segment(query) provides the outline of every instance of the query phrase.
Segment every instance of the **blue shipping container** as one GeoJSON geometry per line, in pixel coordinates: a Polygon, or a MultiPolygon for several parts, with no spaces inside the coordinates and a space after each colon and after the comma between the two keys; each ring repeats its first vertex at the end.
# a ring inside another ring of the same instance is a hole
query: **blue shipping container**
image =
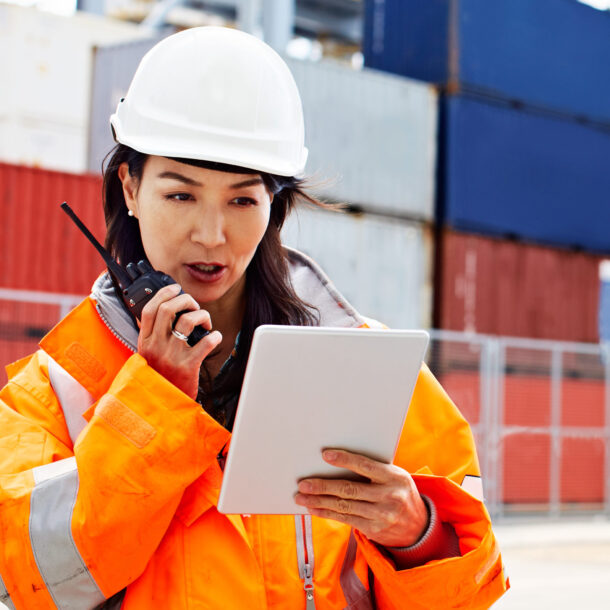
{"type": "Polygon", "coordinates": [[[577,123],[462,96],[444,98],[440,167],[441,177],[438,217],[440,221],[454,228],[488,234],[515,236],[537,242],[610,253],[610,132],[577,123]]]}
{"type": "Polygon", "coordinates": [[[448,86],[451,92],[472,92],[514,100],[554,111],[585,117],[593,121],[610,123],[610,71],[607,66],[610,55],[610,12],[601,11],[573,0],[366,0],[363,48],[366,66],[448,86]]]}

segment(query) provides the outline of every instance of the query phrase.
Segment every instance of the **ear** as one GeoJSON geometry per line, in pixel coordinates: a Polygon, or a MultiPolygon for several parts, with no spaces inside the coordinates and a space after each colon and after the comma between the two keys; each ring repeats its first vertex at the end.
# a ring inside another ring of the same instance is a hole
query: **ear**
{"type": "Polygon", "coordinates": [[[138,217],[137,193],[138,183],[136,179],[129,174],[129,168],[127,163],[123,162],[119,167],[117,173],[118,177],[122,184],[124,197],[128,210],[132,212],[134,217],[138,217]]]}

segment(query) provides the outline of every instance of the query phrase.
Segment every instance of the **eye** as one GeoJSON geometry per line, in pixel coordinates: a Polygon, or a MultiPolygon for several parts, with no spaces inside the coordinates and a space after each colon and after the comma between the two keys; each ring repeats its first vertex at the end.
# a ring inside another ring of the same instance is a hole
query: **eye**
{"type": "Polygon", "coordinates": [[[182,193],[174,193],[166,195],[165,198],[166,200],[182,202],[191,200],[194,198],[188,193],[184,193],[180,192],[182,193]]]}
{"type": "Polygon", "coordinates": [[[253,206],[257,205],[257,201],[255,199],[248,197],[239,197],[232,200],[231,203],[233,203],[239,207],[246,207],[253,206]]]}

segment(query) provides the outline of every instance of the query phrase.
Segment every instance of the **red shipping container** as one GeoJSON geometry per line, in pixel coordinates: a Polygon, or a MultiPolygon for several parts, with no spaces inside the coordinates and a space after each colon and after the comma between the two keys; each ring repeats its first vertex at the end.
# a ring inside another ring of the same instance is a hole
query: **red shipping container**
{"type": "Polygon", "coordinates": [[[600,438],[595,439],[587,438],[562,438],[561,451],[561,501],[568,503],[585,503],[602,504],[604,500],[605,462],[604,440],[600,438]]]}
{"type": "Polygon", "coordinates": [[[447,229],[441,233],[437,260],[435,306],[435,327],[446,329],[491,334],[583,342],[598,342],[599,276],[599,263],[602,257],[584,252],[526,244],[509,240],[455,232],[447,229]]]}
{"type": "Polygon", "coordinates": [[[58,206],[66,200],[96,237],[103,243],[105,228],[102,205],[102,180],[100,175],[78,175],[0,163],[0,212],[2,219],[0,227],[0,287],[49,292],[87,295],[95,279],[105,266],[100,256],[66,215],[58,206]]]}
{"type": "Polygon", "coordinates": [[[544,434],[523,434],[513,434],[505,437],[503,447],[503,481],[502,498],[505,503],[547,504],[550,500],[551,443],[550,435],[544,434]]]}

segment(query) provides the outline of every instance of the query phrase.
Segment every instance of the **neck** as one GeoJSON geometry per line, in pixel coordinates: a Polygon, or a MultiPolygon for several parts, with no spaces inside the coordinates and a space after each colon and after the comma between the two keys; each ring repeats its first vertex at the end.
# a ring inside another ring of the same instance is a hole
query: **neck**
{"type": "Polygon", "coordinates": [[[241,328],[245,312],[246,300],[246,291],[245,274],[226,294],[216,301],[207,303],[201,303],[201,307],[209,312],[211,319],[213,329],[219,331],[223,337],[220,347],[222,352],[226,351],[230,352],[234,346],[235,340],[241,328]]]}

